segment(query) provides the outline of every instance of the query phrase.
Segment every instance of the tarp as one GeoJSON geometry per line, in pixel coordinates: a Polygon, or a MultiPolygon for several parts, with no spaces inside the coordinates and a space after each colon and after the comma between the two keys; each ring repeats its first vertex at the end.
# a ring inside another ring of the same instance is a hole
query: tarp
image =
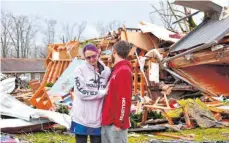
{"type": "Polygon", "coordinates": [[[75,68],[83,63],[84,63],[84,61],[79,59],[75,58],[65,70],[63,73],[55,83],[52,87],[47,93],[49,96],[63,96],[69,93],[69,91],[73,88],[74,84],[74,76],[75,78],[74,72],[75,68]]]}
{"type": "Polygon", "coordinates": [[[18,128],[19,127],[25,127],[35,125],[37,125],[50,122],[50,120],[48,119],[32,119],[31,121],[27,121],[20,119],[0,119],[0,127],[1,129],[12,128],[12,129],[16,127],[18,128]]]}
{"type": "Polygon", "coordinates": [[[12,78],[8,78],[1,81],[0,82],[0,92],[3,93],[11,93],[15,88],[15,79],[17,78],[13,77],[12,78]]]}
{"type": "Polygon", "coordinates": [[[38,117],[33,116],[35,112],[34,109],[24,104],[18,100],[14,97],[10,95],[6,94],[2,94],[0,97],[0,111],[1,115],[5,115],[8,116],[22,119],[28,121],[30,121],[31,118],[40,118],[38,117]]]}
{"type": "Polygon", "coordinates": [[[16,118],[24,120],[30,122],[30,121],[34,121],[34,119],[38,119],[45,118],[49,119],[49,120],[64,126],[68,129],[70,128],[71,120],[71,116],[64,114],[52,111],[43,110],[39,109],[34,109],[22,103],[16,99],[12,96],[7,94],[3,94],[0,96],[1,102],[0,107],[0,114],[2,115],[6,115],[12,117],[16,117],[16,118]]]}

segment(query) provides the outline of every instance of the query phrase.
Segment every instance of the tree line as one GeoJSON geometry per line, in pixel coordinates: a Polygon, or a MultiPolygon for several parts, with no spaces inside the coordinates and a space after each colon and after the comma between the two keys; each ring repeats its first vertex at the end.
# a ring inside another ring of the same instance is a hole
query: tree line
{"type": "MultiPolygon", "coordinates": [[[[17,15],[7,12],[1,11],[1,57],[6,58],[6,57],[23,58],[45,58],[47,55],[47,45],[55,43],[65,43],[72,40],[84,40],[84,33],[87,26],[87,21],[75,22],[73,24],[65,23],[66,24],[60,23],[53,19],[43,19],[35,16],[31,17],[23,15],[17,15]],[[38,33],[42,39],[42,44],[36,44],[38,39],[38,33]],[[58,34],[56,30],[58,24],[61,28],[58,34]]],[[[179,7],[172,4],[168,1],[159,1],[157,6],[155,5],[151,5],[153,10],[149,15],[153,24],[155,21],[155,14],[159,15],[160,19],[163,23],[164,27],[171,31],[177,32],[188,33],[197,26],[191,14],[191,10],[185,7],[179,7]],[[186,16],[188,18],[182,18],[186,16]]],[[[115,20],[105,23],[99,19],[95,25],[95,27],[99,37],[103,36],[110,31],[115,30],[123,26],[124,22],[122,22],[115,20]]]]}
{"type": "MultiPolygon", "coordinates": [[[[53,19],[45,19],[38,17],[34,16],[18,15],[8,12],[1,11],[1,57],[4,58],[45,58],[47,55],[47,48],[48,44],[59,43],[65,43],[72,40],[84,40],[84,33],[87,26],[87,21],[75,22],[72,24],[66,23],[62,24],[53,19]],[[60,24],[61,29],[59,33],[57,33],[57,25],[60,24]],[[42,41],[41,44],[37,44],[37,40],[42,41]]],[[[116,19],[105,24],[102,20],[95,23],[95,27],[98,33],[98,36],[104,36],[108,32],[116,29],[122,26],[124,24],[116,19]]]]}

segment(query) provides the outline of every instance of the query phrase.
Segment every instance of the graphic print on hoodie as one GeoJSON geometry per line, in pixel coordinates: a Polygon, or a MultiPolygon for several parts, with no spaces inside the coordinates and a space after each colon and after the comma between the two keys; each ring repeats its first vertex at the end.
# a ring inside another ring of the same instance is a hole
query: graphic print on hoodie
{"type": "Polygon", "coordinates": [[[101,112],[103,104],[103,100],[105,95],[104,88],[105,90],[106,86],[110,73],[110,69],[104,65],[100,60],[99,62],[103,69],[101,72],[101,74],[95,71],[95,68],[88,63],[86,61],[85,64],[78,66],[75,70],[75,81],[74,90],[75,98],[73,102],[72,117],[73,121],[77,123],[87,127],[96,128],[101,127],[101,112]]]}

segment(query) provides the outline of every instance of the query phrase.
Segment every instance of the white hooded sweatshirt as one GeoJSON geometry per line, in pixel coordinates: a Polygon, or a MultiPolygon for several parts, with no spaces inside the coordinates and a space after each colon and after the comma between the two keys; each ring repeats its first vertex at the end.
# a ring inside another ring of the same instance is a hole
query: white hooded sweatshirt
{"type": "Polygon", "coordinates": [[[95,68],[87,62],[77,67],[74,72],[75,74],[75,79],[74,90],[75,98],[73,102],[73,106],[72,111],[73,115],[73,121],[79,124],[83,125],[87,127],[96,128],[101,127],[101,115],[103,104],[103,100],[106,93],[105,94],[105,89],[111,72],[109,68],[104,65],[101,61],[99,61],[100,65],[103,69],[101,73],[96,72],[95,68]]]}

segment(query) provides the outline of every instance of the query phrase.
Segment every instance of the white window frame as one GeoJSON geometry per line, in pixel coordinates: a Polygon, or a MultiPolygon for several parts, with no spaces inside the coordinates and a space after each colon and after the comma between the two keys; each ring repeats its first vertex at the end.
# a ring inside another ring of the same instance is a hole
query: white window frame
{"type": "Polygon", "coordinates": [[[40,73],[35,73],[34,76],[35,80],[40,80],[40,73]]]}
{"type": "Polygon", "coordinates": [[[25,73],[25,75],[28,79],[29,82],[31,79],[31,73],[25,73]]]}

